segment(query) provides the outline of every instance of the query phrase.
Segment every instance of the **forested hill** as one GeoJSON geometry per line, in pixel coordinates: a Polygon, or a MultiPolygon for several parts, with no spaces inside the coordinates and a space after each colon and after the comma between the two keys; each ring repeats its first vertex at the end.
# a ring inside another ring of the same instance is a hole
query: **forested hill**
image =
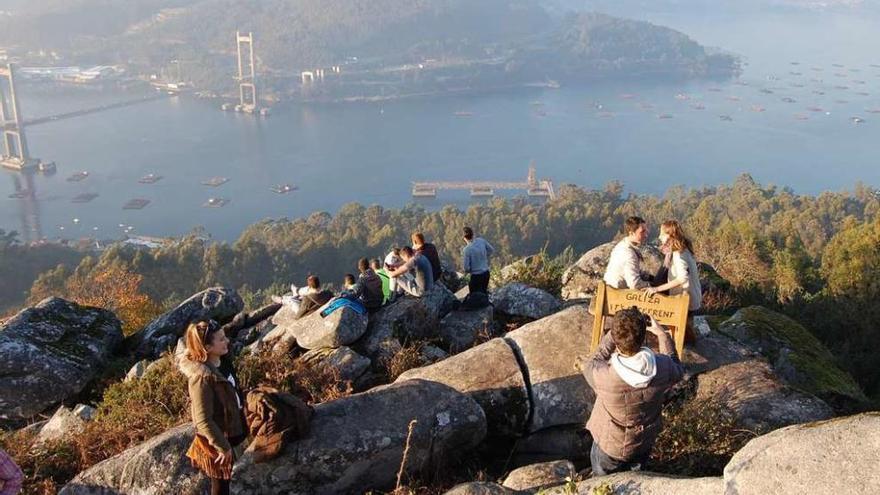
{"type": "Polygon", "coordinates": [[[734,74],[738,64],[733,57],[707,54],[701,45],[681,33],[648,23],[594,14],[551,16],[538,0],[146,0],[130,4],[105,0],[74,0],[71,4],[52,0],[42,6],[21,7],[0,18],[0,45],[13,43],[58,50],[72,62],[127,63],[143,70],[154,71],[178,59],[185,61],[185,76],[200,86],[220,90],[228,88],[234,50],[233,33],[237,30],[255,32],[259,73],[298,81],[299,70],[358,62],[344,72],[377,71],[400,65],[435,60],[439,79],[465,76],[463,86],[488,86],[566,78],[586,74],[596,77],[646,73],[677,77],[734,74]]]}

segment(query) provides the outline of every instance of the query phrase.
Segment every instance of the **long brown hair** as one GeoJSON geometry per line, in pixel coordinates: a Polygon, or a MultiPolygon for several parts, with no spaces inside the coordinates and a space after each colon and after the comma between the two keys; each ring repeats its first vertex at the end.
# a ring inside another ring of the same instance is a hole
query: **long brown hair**
{"type": "Polygon", "coordinates": [[[669,235],[669,244],[672,250],[680,252],[687,250],[694,255],[694,251],[692,241],[687,237],[679,223],[675,220],[667,220],[661,224],[661,230],[669,235]]]}
{"type": "Polygon", "coordinates": [[[214,320],[208,320],[190,324],[185,332],[186,358],[194,361],[203,363],[207,361],[208,357],[206,346],[211,344],[213,334],[221,329],[220,325],[214,320]]]}

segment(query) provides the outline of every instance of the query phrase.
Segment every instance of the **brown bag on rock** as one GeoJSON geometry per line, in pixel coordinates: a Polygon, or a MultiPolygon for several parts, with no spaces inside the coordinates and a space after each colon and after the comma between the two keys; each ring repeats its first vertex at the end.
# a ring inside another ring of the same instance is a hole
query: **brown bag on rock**
{"type": "Polygon", "coordinates": [[[265,462],[278,456],[283,450],[286,443],[305,437],[309,430],[309,422],[314,412],[313,408],[298,398],[288,393],[282,392],[272,387],[260,386],[248,393],[246,401],[246,419],[250,433],[254,440],[248,448],[253,454],[255,463],[265,462]]]}

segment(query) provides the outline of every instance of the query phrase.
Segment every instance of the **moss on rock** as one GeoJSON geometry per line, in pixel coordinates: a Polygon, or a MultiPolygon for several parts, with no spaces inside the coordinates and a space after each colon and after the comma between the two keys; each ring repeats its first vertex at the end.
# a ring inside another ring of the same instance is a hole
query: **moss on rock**
{"type": "Polygon", "coordinates": [[[866,396],[852,377],[837,366],[833,355],[812,333],[791,318],[759,306],[751,306],[740,310],[717,328],[720,332],[758,351],[770,361],[778,374],[793,386],[833,403],[839,403],[841,399],[859,402],[867,401],[866,396]]]}

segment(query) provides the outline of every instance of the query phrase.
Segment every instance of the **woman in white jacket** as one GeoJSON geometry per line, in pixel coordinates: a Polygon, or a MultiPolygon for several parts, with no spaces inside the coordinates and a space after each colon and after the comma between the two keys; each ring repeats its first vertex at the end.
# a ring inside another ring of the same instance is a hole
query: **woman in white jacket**
{"type": "Polygon", "coordinates": [[[702,298],[702,291],[699,276],[699,271],[694,257],[692,242],[685,234],[679,223],[674,220],[668,220],[661,225],[659,238],[662,250],[666,253],[665,265],[668,270],[668,282],[659,286],[647,288],[646,293],[651,294],[668,291],[670,295],[677,295],[686,291],[689,295],[689,323],[687,327],[691,327],[690,317],[701,308],[702,298]]]}

